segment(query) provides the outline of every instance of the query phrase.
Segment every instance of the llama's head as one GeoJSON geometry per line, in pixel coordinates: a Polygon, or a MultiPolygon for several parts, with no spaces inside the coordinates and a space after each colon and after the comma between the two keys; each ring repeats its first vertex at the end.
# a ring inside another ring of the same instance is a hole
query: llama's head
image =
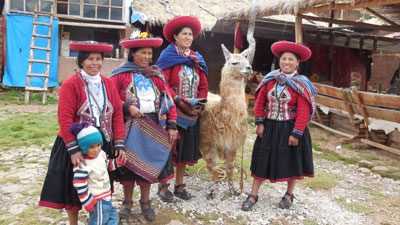
{"type": "Polygon", "coordinates": [[[247,58],[247,53],[248,51],[246,50],[239,54],[237,53],[232,54],[232,53],[227,50],[225,46],[223,44],[221,45],[225,58],[226,61],[222,70],[222,79],[226,78],[233,79],[242,79],[246,77],[251,75],[253,72],[250,64],[247,58]]]}

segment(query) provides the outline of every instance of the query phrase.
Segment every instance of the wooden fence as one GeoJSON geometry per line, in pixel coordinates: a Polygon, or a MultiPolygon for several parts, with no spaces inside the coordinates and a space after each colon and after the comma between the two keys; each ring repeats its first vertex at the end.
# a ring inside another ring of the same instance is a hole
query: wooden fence
{"type": "Polygon", "coordinates": [[[400,150],[390,147],[392,140],[392,132],[387,134],[382,130],[373,130],[369,131],[367,127],[371,125],[371,118],[400,123],[400,96],[373,93],[357,91],[355,87],[348,89],[339,88],[322,84],[314,83],[315,87],[319,89],[318,93],[315,98],[317,104],[316,119],[318,122],[312,121],[312,123],[324,128],[352,139],[360,139],[360,141],[369,145],[400,155],[400,150]],[[355,128],[355,134],[349,134],[338,131],[328,127],[330,119],[330,114],[326,115],[320,112],[323,106],[341,111],[346,112],[351,123],[355,128]]]}

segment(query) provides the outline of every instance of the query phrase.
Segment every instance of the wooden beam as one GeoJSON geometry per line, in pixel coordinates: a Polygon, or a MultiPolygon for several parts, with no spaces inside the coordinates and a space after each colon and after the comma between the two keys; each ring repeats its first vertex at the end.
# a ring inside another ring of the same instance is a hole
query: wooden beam
{"type": "Polygon", "coordinates": [[[295,37],[296,43],[303,44],[303,40],[302,25],[302,18],[298,16],[296,16],[295,25],[295,37]]]}
{"type": "Polygon", "coordinates": [[[366,7],[365,10],[369,12],[383,21],[391,25],[395,26],[399,26],[400,25],[388,19],[382,15],[373,10],[373,9],[366,7]]]}
{"type": "Polygon", "coordinates": [[[81,22],[77,22],[63,21],[59,21],[59,25],[77,26],[82,27],[91,27],[98,28],[115,29],[124,29],[127,27],[124,25],[114,25],[101,23],[95,24],[96,23],[81,22]]]}
{"type": "Polygon", "coordinates": [[[236,38],[237,38],[236,36],[238,28],[240,27],[240,21],[236,21],[235,25],[234,40],[234,53],[240,53],[241,50],[235,47],[236,38]]]}
{"type": "Polygon", "coordinates": [[[341,20],[325,18],[320,17],[308,16],[300,14],[298,16],[302,17],[303,19],[307,19],[309,20],[325,22],[330,23],[348,25],[355,26],[361,28],[371,29],[376,30],[382,30],[396,32],[400,32],[400,26],[395,26],[379,25],[375,25],[366,23],[350,21],[346,20],[341,20]]]}
{"type": "Polygon", "coordinates": [[[310,12],[316,13],[318,12],[322,12],[332,10],[349,10],[359,8],[374,7],[378,7],[387,5],[398,4],[400,3],[400,0],[370,0],[368,1],[362,1],[354,2],[354,4],[349,3],[329,5],[325,5],[317,7],[310,7],[306,9],[302,10],[300,10],[300,13],[303,14],[310,12]]]}
{"type": "Polygon", "coordinates": [[[349,138],[354,139],[355,137],[354,135],[348,134],[334,129],[324,125],[320,123],[315,121],[313,121],[309,122],[320,127],[327,130],[332,132],[343,136],[349,138]]]}
{"type": "Polygon", "coordinates": [[[361,142],[375,147],[383,150],[388,151],[397,155],[400,155],[400,150],[381,144],[365,139],[360,139],[361,142]]]}

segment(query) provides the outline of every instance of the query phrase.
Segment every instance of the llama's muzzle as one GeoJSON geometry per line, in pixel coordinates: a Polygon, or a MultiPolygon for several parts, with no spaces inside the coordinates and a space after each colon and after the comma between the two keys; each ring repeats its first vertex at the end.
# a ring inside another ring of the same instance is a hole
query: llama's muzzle
{"type": "Polygon", "coordinates": [[[241,75],[246,77],[251,75],[253,72],[251,67],[249,66],[247,66],[243,68],[240,72],[241,75]]]}

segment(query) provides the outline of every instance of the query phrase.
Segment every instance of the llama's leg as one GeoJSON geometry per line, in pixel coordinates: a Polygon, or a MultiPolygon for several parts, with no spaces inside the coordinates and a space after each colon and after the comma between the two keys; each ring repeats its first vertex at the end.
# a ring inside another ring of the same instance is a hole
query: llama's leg
{"type": "Polygon", "coordinates": [[[230,187],[232,194],[236,194],[238,193],[235,189],[233,185],[233,184],[234,164],[236,155],[236,150],[231,151],[227,150],[225,150],[224,153],[225,163],[227,176],[228,178],[228,183],[230,187]]]}
{"type": "Polygon", "coordinates": [[[214,148],[210,146],[201,146],[203,149],[203,159],[205,160],[207,164],[207,168],[212,177],[213,182],[218,180],[218,174],[217,170],[218,166],[217,163],[218,157],[216,148],[214,148]],[[207,154],[204,154],[205,153],[207,154]]]}

